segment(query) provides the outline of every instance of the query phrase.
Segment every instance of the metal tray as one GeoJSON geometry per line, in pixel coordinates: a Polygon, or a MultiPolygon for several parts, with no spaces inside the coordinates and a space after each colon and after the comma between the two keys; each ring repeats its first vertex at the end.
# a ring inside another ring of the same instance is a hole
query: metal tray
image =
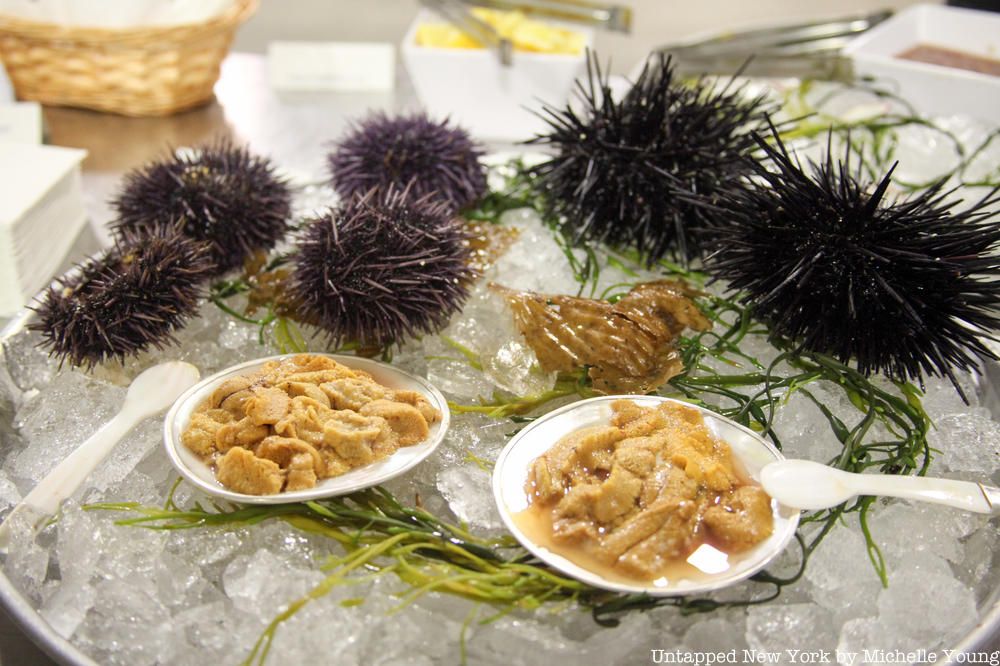
{"type": "MultiPolygon", "coordinates": [[[[340,109],[328,103],[311,107],[286,105],[265,92],[262,62],[246,56],[231,60],[217,89],[219,104],[181,119],[182,130],[169,123],[152,133],[148,124],[126,120],[126,142],[133,151],[128,161],[137,162],[153,156],[172,135],[175,142],[193,142],[205,137],[205,127],[217,133],[222,115],[219,106],[228,108],[231,102],[243,102],[240,106],[250,117],[233,116],[231,120],[237,133],[262,142],[264,151],[282,154],[283,160],[305,171],[312,170],[321,162],[322,148],[311,144],[307,147],[277,132],[277,126],[293,117],[305,115],[311,130],[326,136],[336,136],[349,117],[362,112],[366,106],[407,107],[406,92],[398,99],[352,99],[347,108],[340,109]],[[235,93],[245,89],[257,90],[260,98],[248,103],[235,93]],[[238,86],[224,84],[242,78],[247,79],[238,86]],[[144,142],[148,144],[139,154],[137,146],[144,142]]],[[[17,625],[53,659],[62,664],[93,666],[97,663],[53,630],[0,570],[0,603],[17,625]]],[[[998,583],[983,602],[984,612],[978,624],[954,646],[957,651],[968,653],[1000,649],[1000,572],[998,583]]],[[[987,363],[979,385],[981,400],[995,418],[1000,419],[1000,364],[987,363]]],[[[107,164],[99,163],[97,167],[109,172],[91,174],[87,192],[106,194],[108,173],[124,169],[121,163],[107,164]]],[[[90,117],[72,111],[54,110],[55,130],[72,125],[85,130],[90,117]]],[[[21,330],[30,318],[31,312],[24,311],[0,329],[0,344],[21,330]]],[[[0,432],[11,425],[12,415],[5,412],[0,401],[0,432]]],[[[109,149],[91,147],[93,152],[112,155],[123,142],[117,139],[109,149]]],[[[0,346],[0,373],[6,372],[7,363],[4,350],[0,346]]],[[[74,141],[56,138],[57,142],[77,145],[74,141]]],[[[101,142],[99,127],[90,127],[101,142]]],[[[108,217],[98,208],[95,218],[108,217]]]]}

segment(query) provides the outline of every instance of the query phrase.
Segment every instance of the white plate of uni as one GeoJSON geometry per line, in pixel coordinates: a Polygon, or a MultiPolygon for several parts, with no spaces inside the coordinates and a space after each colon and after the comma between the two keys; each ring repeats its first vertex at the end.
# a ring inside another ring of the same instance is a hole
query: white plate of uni
{"type": "Polygon", "coordinates": [[[564,574],[593,586],[618,592],[646,594],[659,597],[688,595],[720,589],[748,578],[762,569],[787,547],[794,536],[799,520],[799,511],[782,505],[772,499],[773,531],[769,537],[744,552],[729,555],[705,544],[697,548],[670,578],[664,576],[653,581],[633,581],[617,577],[611,578],[576,563],[534,540],[521,528],[514,516],[530,508],[531,500],[526,490],[532,463],[567,435],[590,426],[609,425],[612,414],[611,404],[618,400],[629,400],[641,407],[654,407],[665,402],[675,403],[699,411],[712,435],[728,444],[746,476],[759,483],[760,470],[768,463],[785,458],[776,448],[749,429],[724,418],[709,410],[681,401],[655,396],[618,395],[598,397],[580,401],[550,412],[527,426],[511,439],[498,458],[493,475],[493,494],[501,516],[509,531],[533,554],[564,574]]]}
{"type": "Polygon", "coordinates": [[[253,495],[236,492],[225,487],[217,480],[212,467],[181,443],[181,436],[197,407],[226,379],[254,372],[268,362],[286,359],[302,354],[289,354],[257,359],[230,367],[201,381],[178,398],[165,417],[163,433],[166,452],[174,466],[185,479],[208,494],[235,502],[249,504],[280,504],[308,501],[347,494],[383,483],[408,471],[432,454],[444,438],[450,423],[450,414],[447,402],[439,390],[427,381],[375,360],[354,356],[309,352],[311,356],[327,357],[349,368],[366,372],[379,383],[391,389],[419,392],[441,415],[441,419],[431,425],[426,439],[413,445],[401,447],[392,455],[365,466],[355,468],[341,475],[317,481],[315,487],[266,495],[253,495]]]}

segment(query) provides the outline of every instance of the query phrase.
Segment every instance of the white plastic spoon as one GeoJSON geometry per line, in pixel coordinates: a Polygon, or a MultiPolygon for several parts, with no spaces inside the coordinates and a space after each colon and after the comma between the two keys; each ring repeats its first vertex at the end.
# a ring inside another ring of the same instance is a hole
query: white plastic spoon
{"type": "Polygon", "coordinates": [[[984,514],[1000,514],[1000,489],[973,482],[936,478],[849,473],[814,461],[789,459],[770,463],[761,470],[760,481],[765,491],[780,503],[802,510],[818,510],[836,506],[858,495],[888,496],[935,503],[984,514]]]}
{"type": "Polygon", "coordinates": [[[46,517],[56,513],[62,501],[71,496],[97,465],[109,455],[117,443],[140,422],[165,410],[185,391],[199,380],[200,374],[196,367],[186,362],[172,361],[154,366],[139,374],[130,385],[120,411],[44,477],[40,483],[14,508],[0,526],[0,552],[6,551],[9,538],[9,523],[12,517],[27,509],[46,517]]]}

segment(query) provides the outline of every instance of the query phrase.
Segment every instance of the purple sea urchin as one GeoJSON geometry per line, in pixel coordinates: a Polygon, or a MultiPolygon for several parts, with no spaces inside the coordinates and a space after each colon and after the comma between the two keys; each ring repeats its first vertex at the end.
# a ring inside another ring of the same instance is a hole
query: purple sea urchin
{"type": "Polygon", "coordinates": [[[445,204],[431,200],[431,194],[415,200],[406,193],[391,187],[383,192],[374,190],[310,222],[298,240],[288,295],[297,303],[301,317],[326,331],[332,343],[358,342],[364,345],[386,346],[410,336],[437,330],[444,325],[465,299],[473,272],[469,267],[469,251],[463,231],[452,221],[445,204]]]}
{"type": "Polygon", "coordinates": [[[180,224],[180,233],[191,239],[208,242],[215,275],[239,266],[256,250],[269,249],[286,234],[291,210],[291,197],[287,184],[276,176],[271,161],[253,154],[245,147],[235,147],[226,140],[190,151],[178,151],[165,160],[152,162],[127,174],[122,192],[111,202],[119,217],[111,226],[118,236],[144,234],[158,227],[180,224]]]}
{"type": "Polygon", "coordinates": [[[30,328],[42,332],[45,346],[52,354],[77,366],[93,366],[115,358],[120,360],[152,347],[161,348],[172,339],[172,333],[178,329],[196,312],[203,283],[212,271],[205,244],[160,229],[138,239],[123,238],[98,258],[83,263],[47,289],[36,308],[38,319],[30,328]]]}
{"type": "Polygon", "coordinates": [[[576,240],[597,240],[616,246],[634,246],[651,264],[671,251],[686,259],[700,255],[703,247],[695,231],[720,223],[716,202],[742,186],[748,167],[744,157],[755,147],[748,130],[764,127],[766,105],[763,97],[749,98],[742,89],[716,88],[701,79],[688,86],[676,81],[670,58],[659,54],[648,61],[632,88],[617,102],[594,56],[588,60],[588,79],[577,83],[577,94],[584,107],[581,114],[569,104],[564,110],[546,106],[540,115],[552,129],[529,143],[551,147],[556,156],[533,168],[551,215],[559,219],[576,240]]]}
{"type": "Polygon", "coordinates": [[[794,341],[806,349],[854,362],[863,374],[882,372],[893,379],[919,379],[925,374],[947,376],[956,384],[953,369],[971,370],[977,366],[976,354],[994,357],[982,341],[1000,326],[1000,256],[1000,222],[987,208],[1000,202],[997,190],[962,211],[941,182],[918,195],[894,202],[885,200],[895,166],[876,184],[861,177],[861,166],[852,174],[850,141],[842,161],[835,164],[828,145],[826,160],[809,164],[809,174],[789,155],[773,127],[774,148],[760,136],[754,137],[774,166],[754,165],[758,182],[751,188],[731,196],[724,204],[732,222],[717,232],[717,252],[706,260],[708,269],[745,295],[744,302],[752,303],[757,315],[770,323],[773,335],[794,341]]]}
{"type": "Polygon", "coordinates": [[[478,200],[486,191],[486,172],[480,160],[484,152],[463,129],[451,125],[448,119],[437,123],[423,113],[390,117],[379,111],[364,119],[338,143],[328,159],[333,186],[345,202],[374,188],[383,189],[392,187],[399,192],[407,188],[414,198],[431,197],[447,205],[450,211],[455,212],[478,200]]]}

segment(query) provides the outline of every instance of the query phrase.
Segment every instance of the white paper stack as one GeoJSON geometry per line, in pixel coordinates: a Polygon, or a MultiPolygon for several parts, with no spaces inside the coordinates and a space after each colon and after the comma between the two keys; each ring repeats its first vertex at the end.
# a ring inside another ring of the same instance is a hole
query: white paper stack
{"type": "Polygon", "coordinates": [[[81,150],[12,142],[0,142],[0,317],[10,317],[25,305],[50,281],[86,222],[86,217],[79,166],[87,152],[81,150]]]}
{"type": "Polygon", "coordinates": [[[6,104],[14,102],[15,98],[13,87],[5,68],[2,62],[0,62],[0,104],[6,104]]]}
{"type": "Polygon", "coordinates": [[[43,137],[43,118],[40,104],[36,102],[16,102],[4,103],[0,102],[0,142],[9,142],[41,144],[43,137]]]}

